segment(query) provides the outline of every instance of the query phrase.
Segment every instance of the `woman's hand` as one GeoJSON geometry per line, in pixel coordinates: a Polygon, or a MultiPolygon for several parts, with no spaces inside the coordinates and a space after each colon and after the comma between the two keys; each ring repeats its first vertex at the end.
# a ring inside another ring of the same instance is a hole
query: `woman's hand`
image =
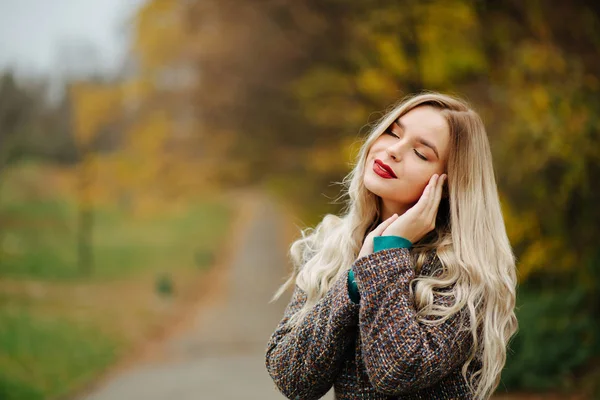
{"type": "Polygon", "coordinates": [[[359,253],[358,258],[368,255],[372,253],[374,249],[373,242],[373,238],[376,236],[380,236],[387,227],[398,218],[398,214],[393,214],[393,215],[381,223],[372,231],[365,237],[363,245],[359,253]]]}
{"type": "Polygon", "coordinates": [[[443,186],[447,176],[444,174],[440,177],[435,173],[431,178],[423,193],[417,203],[403,214],[386,227],[381,235],[386,236],[394,235],[403,237],[414,243],[419,240],[435,228],[436,217],[439,205],[441,199],[443,186]]]}

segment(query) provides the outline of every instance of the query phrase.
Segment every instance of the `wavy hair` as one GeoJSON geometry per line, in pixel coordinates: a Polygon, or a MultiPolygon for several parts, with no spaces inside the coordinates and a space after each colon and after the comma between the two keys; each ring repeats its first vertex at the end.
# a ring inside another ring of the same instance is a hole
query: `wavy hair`
{"type": "Polygon", "coordinates": [[[437,108],[446,119],[450,132],[450,147],[446,173],[448,188],[440,203],[435,229],[412,246],[411,254],[418,272],[430,253],[436,253],[442,267],[442,275],[416,277],[413,294],[419,322],[425,324],[438,324],[467,307],[473,343],[471,353],[462,368],[462,374],[477,399],[488,399],[499,384],[501,372],[505,364],[508,342],[518,329],[518,324],[514,311],[516,295],[516,277],[515,258],[507,236],[499,199],[488,138],[484,125],[478,114],[462,99],[438,93],[427,92],[406,98],[397,104],[376,123],[362,145],[352,170],[342,181],[342,197],[348,196],[340,216],[329,214],[315,227],[301,230],[301,238],[292,243],[289,251],[294,267],[292,274],[274,295],[273,301],[280,297],[286,290],[296,285],[307,294],[305,305],[290,320],[290,324],[298,324],[307,313],[326,293],[337,279],[346,274],[355,261],[366,235],[378,225],[381,211],[379,198],[364,186],[363,179],[367,154],[372,144],[393,121],[416,107],[427,105],[437,108]],[[452,295],[454,302],[448,306],[433,305],[433,298],[438,294],[443,296],[452,295]],[[477,368],[471,375],[467,372],[472,362],[477,368]]]}

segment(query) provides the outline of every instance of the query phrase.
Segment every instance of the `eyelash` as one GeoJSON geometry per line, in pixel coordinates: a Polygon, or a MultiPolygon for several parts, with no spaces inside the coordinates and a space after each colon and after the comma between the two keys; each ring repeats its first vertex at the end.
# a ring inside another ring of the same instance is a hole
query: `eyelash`
{"type": "MultiPolygon", "coordinates": [[[[415,150],[414,149],[414,153],[421,159],[425,161],[429,160],[424,156],[415,150]]],[[[394,134],[389,128],[385,130],[384,133],[395,137],[398,138],[400,138],[395,134],[394,134]]]]}

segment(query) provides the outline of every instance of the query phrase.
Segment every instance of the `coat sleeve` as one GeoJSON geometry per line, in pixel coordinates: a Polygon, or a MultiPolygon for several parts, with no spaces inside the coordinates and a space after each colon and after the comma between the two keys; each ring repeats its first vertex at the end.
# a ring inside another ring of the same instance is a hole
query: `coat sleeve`
{"type": "MultiPolygon", "coordinates": [[[[454,315],[439,325],[433,326],[417,321],[417,314],[410,291],[411,280],[415,278],[414,266],[407,248],[393,248],[379,251],[360,258],[353,263],[354,276],[361,295],[361,305],[359,317],[359,326],[362,344],[362,356],[370,382],[378,392],[390,395],[398,395],[419,390],[436,383],[467,359],[472,342],[470,330],[463,328],[466,309],[454,315]]],[[[436,294],[434,303],[447,303],[448,299],[436,294]]],[[[439,261],[435,255],[434,260],[439,261]]]]}
{"type": "Polygon", "coordinates": [[[279,390],[289,399],[318,399],[329,391],[342,365],[344,354],[356,334],[358,322],[359,305],[352,302],[348,294],[347,277],[344,273],[332,286],[325,296],[317,302],[299,326],[291,327],[288,323],[290,317],[298,311],[306,301],[306,294],[296,285],[291,300],[286,309],[283,317],[268,341],[266,353],[266,368],[279,390]]]}

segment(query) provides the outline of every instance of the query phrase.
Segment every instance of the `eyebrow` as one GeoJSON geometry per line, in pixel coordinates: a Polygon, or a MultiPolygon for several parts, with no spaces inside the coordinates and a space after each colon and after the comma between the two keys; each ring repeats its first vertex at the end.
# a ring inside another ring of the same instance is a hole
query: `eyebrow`
{"type": "MultiPolygon", "coordinates": [[[[417,137],[416,140],[420,143],[432,149],[433,151],[436,155],[438,159],[440,159],[439,154],[435,145],[429,141],[421,137],[417,137]]],[[[400,128],[401,130],[405,131],[406,129],[402,122],[400,121],[400,117],[394,121],[400,128]]]]}

